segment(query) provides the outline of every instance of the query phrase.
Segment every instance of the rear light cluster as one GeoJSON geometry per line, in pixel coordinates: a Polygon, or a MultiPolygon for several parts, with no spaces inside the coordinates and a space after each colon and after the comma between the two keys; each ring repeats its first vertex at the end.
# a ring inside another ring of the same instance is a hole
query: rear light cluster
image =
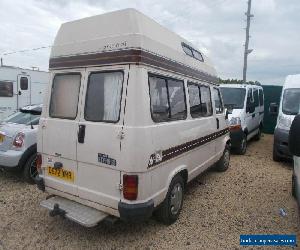
{"type": "Polygon", "coordinates": [[[21,132],[17,134],[13,141],[13,145],[15,148],[19,148],[23,147],[23,145],[25,141],[25,134],[21,132]]]}
{"type": "Polygon", "coordinates": [[[41,173],[42,161],[42,155],[39,153],[37,153],[36,162],[36,167],[38,172],[41,173]]]}
{"type": "Polygon", "coordinates": [[[138,176],[136,175],[123,175],[123,197],[128,200],[136,200],[138,195],[138,176]]]}

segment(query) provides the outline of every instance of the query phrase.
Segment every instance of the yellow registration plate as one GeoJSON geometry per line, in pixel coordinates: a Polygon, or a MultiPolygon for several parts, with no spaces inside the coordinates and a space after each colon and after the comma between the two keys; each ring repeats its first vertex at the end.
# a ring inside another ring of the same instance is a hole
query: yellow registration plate
{"type": "Polygon", "coordinates": [[[67,181],[74,182],[74,173],[71,171],[63,169],[56,169],[52,167],[48,166],[47,168],[47,172],[49,176],[51,176],[62,179],[67,181]]]}
{"type": "Polygon", "coordinates": [[[0,143],[4,142],[5,135],[1,134],[0,135],[0,143]]]}

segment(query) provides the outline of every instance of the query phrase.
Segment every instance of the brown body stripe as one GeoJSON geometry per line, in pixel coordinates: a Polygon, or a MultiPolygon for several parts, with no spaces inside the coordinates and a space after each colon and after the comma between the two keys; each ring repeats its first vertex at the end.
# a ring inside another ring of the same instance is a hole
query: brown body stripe
{"type": "Polygon", "coordinates": [[[154,162],[151,166],[149,163],[148,168],[149,168],[159,164],[163,162],[178,156],[184,153],[194,149],[205,144],[214,140],[219,137],[220,137],[229,133],[229,129],[227,128],[222,130],[203,137],[190,141],[168,149],[162,151],[162,160],[158,162],[154,162]]]}
{"type": "Polygon", "coordinates": [[[128,50],[123,50],[111,52],[103,52],[95,54],[90,54],[55,58],[51,58],[49,62],[49,69],[68,68],[77,67],[94,66],[114,64],[118,63],[119,64],[130,63],[151,65],[172,71],[176,72],[215,84],[219,83],[216,77],[195,69],[194,69],[183,64],[155,54],[139,49],[130,49],[128,50]]]}

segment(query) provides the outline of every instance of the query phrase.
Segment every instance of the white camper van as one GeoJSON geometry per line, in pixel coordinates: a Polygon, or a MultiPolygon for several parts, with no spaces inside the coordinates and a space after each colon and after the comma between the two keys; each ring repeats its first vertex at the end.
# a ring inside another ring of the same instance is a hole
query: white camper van
{"type": "Polygon", "coordinates": [[[280,103],[279,109],[278,111],[275,104],[271,104],[270,111],[271,113],[278,114],[277,122],[274,133],[273,158],[274,161],[278,161],[283,158],[287,158],[292,159],[292,156],[289,151],[288,140],[289,133],[290,127],[295,117],[298,113],[300,104],[300,74],[296,75],[291,75],[287,76],[285,82],[283,86],[281,98],[280,103]]]}
{"type": "Polygon", "coordinates": [[[38,153],[37,165],[41,175],[35,180],[40,189],[50,194],[49,198],[41,202],[42,206],[50,210],[50,216],[61,215],[90,228],[105,218],[118,217],[126,221],[136,221],[147,219],[155,210],[160,220],[167,224],[173,223],[178,217],[182,206],[185,185],[202,172],[213,165],[220,171],[225,171],[229,165],[230,152],[229,150],[230,140],[221,97],[217,83],[216,71],[207,57],[193,47],[190,43],[134,9],[127,9],[63,24],[57,34],[51,54],[50,61],[51,80],[44,103],[38,136],[38,153]]]}
{"type": "Polygon", "coordinates": [[[261,135],[261,131],[263,126],[264,110],[264,94],[263,89],[260,85],[238,84],[221,84],[220,87],[225,107],[229,110],[230,133],[232,150],[233,148],[240,154],[245,154],[247,147],[247,141],[253,138],[259,140],[261,135]]]}
{"type": "Polygon", "coordinates": [[[21,108],[28,105],[34,104],[38,104],[42,103],[43,99],[43,94],[49,80],[49,73],[37,70],[32,70],[9,66],[0,66],[0,122],[5,118],[19,110],[21,108]]]}

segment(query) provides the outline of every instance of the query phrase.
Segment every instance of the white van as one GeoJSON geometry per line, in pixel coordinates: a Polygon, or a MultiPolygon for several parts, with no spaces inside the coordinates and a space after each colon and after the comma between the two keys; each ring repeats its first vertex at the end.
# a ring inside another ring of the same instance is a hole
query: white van
{"type": "Polygon", "coordinates": [[[62,215],[85,226],[92,227],[105,218],[118,217],[127,221],[138,221],[149,218],[156,209],[159,218],[166,224],[173,223],[178,217],[182,206],[184,186],[203,171],[215,164],[218,170],[224,171],[228,168],[230,155],[229,150],[230,140],[225,118],[225,113],[217,84],[216,71],[208,59],[185,40],[134,9],[127,9],[63,24],[56,37],[50,59],[51,77],[48,94],[45,98],[38,136],[38,157],[37,164],[41,175],[36,180],[38,187],[51,195],[49,199],[42,201],[41,205],[50,210],[51,215],[62,215]]]}
{"type": "Polygon", "coordinates": [[[283,158],[293,159],[289,151],[288,141],[289,131],[294,118],[298,113],[299,108],[300,104],[300,74],[296,75],[291,75],[287,76],[285,82],[283,86],[281,98],[279,108],[279,112],[276,107],[276,104],[271,104],[270,108],[270,112],[276,114],[278,113],[277,123],[275,129],[274,133],[273,156],[273,161],[279,161],[283,158]]]}
{"type": "Polygon", "coordinates": [[[253,138],[259,140],[261,136],[262,126],[263,128],[264,108],[264,94],[263,89],[260,85],[237,84],[221,84],[220,87],[225,107],[229,110],[230,131],[231,143],[232,148],[236,150],[240,154],[245,154],[247,147],[247,141],[253,138]]]}
{"type": "Polygon", "coordinates": [[[38,104],[42,103],[44,91],[49,81],[49,72],[21,68],[9,66],[2,65],[0,68],[0,122],[7,117],[12,114],[16,112],[21,108],[33,104],[38,104]]]}

